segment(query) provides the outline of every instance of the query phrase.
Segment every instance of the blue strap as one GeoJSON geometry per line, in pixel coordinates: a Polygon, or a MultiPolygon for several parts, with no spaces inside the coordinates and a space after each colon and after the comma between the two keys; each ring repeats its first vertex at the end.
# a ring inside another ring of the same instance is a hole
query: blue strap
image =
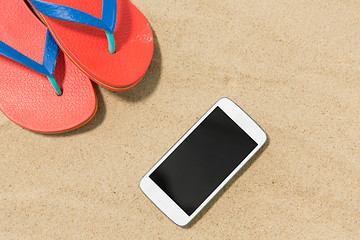
{"type": "Polygon", "coordinates": [[[58,95],[61,95],[61,91],[59,87],[56,82],[57,81],[52,81],[57,57],[58,51],[58,47],[55,41],[51,35],[49,31],[47,31],[46,36],[44,53],[43,58],[43,63],[42,65],[38,63],[17,51],[4,43],[4,42],[0,41],[0,54],[7,57],[28,67],[48,77],[50,81],[58,95]]]}
{"type": "Polygon", "coordinates": [[[115,46],[112,46],[113,36],[112,34],[114,33],[116,23],[117,5],[116,0],[103,0],[102,11],[102,15],[101,20],[89,14],[79,10],[61,5],[46,2],[38,0],[29,0],[36,9],[38,11],[46,16],[53,18],[87,25],[95,27],[101,29],[105,31],[108,38],[109,46],[110,53],[112,49],[115,50],[115,46]]]}

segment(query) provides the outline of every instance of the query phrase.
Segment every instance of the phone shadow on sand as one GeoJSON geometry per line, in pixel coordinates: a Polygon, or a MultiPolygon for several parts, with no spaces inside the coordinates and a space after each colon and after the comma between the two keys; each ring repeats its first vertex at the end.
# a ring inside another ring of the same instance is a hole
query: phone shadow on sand
{"type": "Polygon", "coordinates": [[[249,167],[254,163],[270,144],[270,139],[268,135],[265,143],[261,149],[249,160],[241,170],[237,173],[213,199],[205,206],[203,210],[201,210],[199,214],[187,225],[182,228],[186,229],[189,229],[197,223],[215,204],[231,186],[234,182],[238,180],[249,167]]]}

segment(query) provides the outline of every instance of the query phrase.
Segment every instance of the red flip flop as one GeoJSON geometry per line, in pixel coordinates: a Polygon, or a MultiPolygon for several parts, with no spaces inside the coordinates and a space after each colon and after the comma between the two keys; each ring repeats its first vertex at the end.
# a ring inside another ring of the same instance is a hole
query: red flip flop
{"type": "Polygon", "coordinates": [[[0,109],[10,120],[24,128],[41,133],[58,133],[70,131],[82,126],[91,120],[97,111],[97,101],[91,81],[58,49],[56,43],[47,29],[34,15],[23,0],[0,0],[1,4],[0,23],[0,109]]]}
{"type": "Polygon", "coordinates": [[[64,53],[85,73],[94,81],[105,87],[115,91],[119,91],[128,89],[134,86],[141,80],[149,66],[153,53],[154,45],[152,32],[149,24],[141,12],[131,3],[127,0],[78,0],[74,1],[66,0],[28,0],[32,5],[37,13],[49,29],[55,40],[64,53]]]}

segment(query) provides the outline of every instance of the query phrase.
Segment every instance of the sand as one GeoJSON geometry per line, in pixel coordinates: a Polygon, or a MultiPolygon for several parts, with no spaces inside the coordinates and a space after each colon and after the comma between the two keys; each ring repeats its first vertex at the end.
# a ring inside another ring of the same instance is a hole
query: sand
{"type": "Polygon", "coordinates": [[[154,31],[155,53],[148,72],[141,83],[129,91],[117,93],[96,85],[95,89],[99,99],[99,112],[89,124],[71,133],[52,136],[34,133],[17,126],[0,113],[0,239],[221,239],[359,239],[360,233],[360,53],[360,1],[244,1],[134,0],[133,2],[146,16],[154,31]],[[267,133],[269,140],[263,149],[188,227],[182,228],[175,225],[144,196],[138,186],[139,180],[150,168],[215,101],[224,96],[229,97],[244,109],[267,133]]]}

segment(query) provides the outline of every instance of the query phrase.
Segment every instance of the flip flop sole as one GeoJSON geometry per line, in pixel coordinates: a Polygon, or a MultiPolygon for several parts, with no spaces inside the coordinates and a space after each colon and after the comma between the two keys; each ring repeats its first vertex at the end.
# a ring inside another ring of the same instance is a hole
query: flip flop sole
{"type": "MultiPolygon", "coordinates": [[[[60,50],[59,52],[54,73],[54,77],[59,85],[63,92],[62,96],[57,96],[47,77],[36,72],[14,61],[3,56],[0,56],[0,109],[10,120],[24,128],[34,131],[44,133],[60,133],[70,131],[80,127],[89,122],[95,115],[97,108],[97,102],[94,90],[91,82],[60,50]]],[[[46,33],[47,29],[31,12],[22,0],[0,0],[2,8],[0,16],[0,40],[30,58],[40,63],[43,57],[46,33]]]]}
{"type": "MultiPolygon", "coordinates": [[[[115,54],[108,53],[108,43],[104,31],[90,26],[54,19],[37,12],[50,31],[58,45],[69,58],[86,74],[94,81],[107,88],[116,91],[126,90],[135,86],[142,78],[145,74],[150,64],[154,49],[153,34],[150,26],[143,14],[131,3],[127,0],[117,0],[117,20],[114,34],[116,50],[115,54]]],[[[83,11],[96,17],[101,18],[102,6],[102,0],[94,0],[90,1],[86,0],[71,1],[63,0],[46,0],[49,2],[74,8],[83,11]]]]}

